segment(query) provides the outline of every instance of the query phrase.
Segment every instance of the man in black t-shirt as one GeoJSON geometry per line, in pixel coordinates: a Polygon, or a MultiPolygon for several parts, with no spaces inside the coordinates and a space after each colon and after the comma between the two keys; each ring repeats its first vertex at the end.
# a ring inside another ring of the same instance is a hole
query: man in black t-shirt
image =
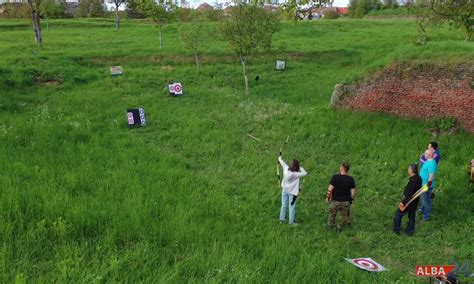
{"type": "MultiPolygon", "coordinates": [[[[400,234],[402,217],[407,213],[409,220],[408,225],[405,231],[407,235],[412,236],[414,232],[415,228],[415,219],[416,211],[420,198],[418,197],[407,206],[403,211],[399,208],[396,212],[394,217],[394,221],[393,230],[396,234],[400,234]]],[[[400,207],[406,206],[408,202],[412,199],[414,195],[422,186],[422,180],[418,173],[418,166],[415,164],[411,164],[408,169],[409,181],[404,190],[404,198],[401,203],[400,207]]]]}
{"type": "Polygon", "coordinates": [[[341,216],[341,222],[337,226],[338,230],[350,223],[349,209],[351,204],[355,197],[356,191],[356,187],[354,179],[350,176],[348,174],[350,168],[349,164],[345,162],[341,164],[340,169],[340,173],[333,176],[330,182],[327,193],[326,201],[331,204],[330,206],[328,219],[327,224],[328,227],[333,227],[335,224],[335,219],[338,212],[340,212],[341,216]]]}

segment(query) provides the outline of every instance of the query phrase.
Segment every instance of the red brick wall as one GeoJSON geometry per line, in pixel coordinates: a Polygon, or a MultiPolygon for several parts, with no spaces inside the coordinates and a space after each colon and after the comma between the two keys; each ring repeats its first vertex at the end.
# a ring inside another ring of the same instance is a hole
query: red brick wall
{"type": "Polygon", "coordinates": [[[354,110],[371,111],[380,111],[402,116],[421,118],[444,117],[453,117],[467,130],[474,133],[474,65],[468,65],[446,66],[421,64],[417,65],[394,65],[365,79],[358,83],[356,93],[343,99],[342,106],[354,110]]]}

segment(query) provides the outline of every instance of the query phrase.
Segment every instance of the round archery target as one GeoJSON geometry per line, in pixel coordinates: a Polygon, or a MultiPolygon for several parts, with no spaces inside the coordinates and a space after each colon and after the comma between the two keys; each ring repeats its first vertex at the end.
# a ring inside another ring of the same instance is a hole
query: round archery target
{"type": "Polygon", "coordinates": [[[370,261],[366,259],[355,259],[353,260],[354,264],[355,264],[365,268],[365,269],[374,270],[378,270],[379,268],[379,266],[377,264],[370,261]]]}
{"type": "Polygon", "coordinates": [[[176,93],[180,93],[182,89],[181,86],[182,85],[177,84],[174,86],[174,90],[176,93]]]}

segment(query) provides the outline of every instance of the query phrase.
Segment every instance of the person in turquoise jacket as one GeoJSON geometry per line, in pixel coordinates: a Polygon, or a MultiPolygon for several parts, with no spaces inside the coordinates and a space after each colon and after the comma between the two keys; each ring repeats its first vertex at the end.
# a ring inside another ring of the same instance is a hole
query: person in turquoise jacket
{"type": "Polygon", "coordinates": [[[434,151],[430,149],[427,149],[424,154],[427,159],[425,163],[423,163],[420,173],[420,177],[422,178],[422,184],[425,185],[425,183],[429,187],[428,191],[423,193],[421,197],[422,204],[420,210],[423,215],[423,219],[427,222],[430,218],[432,209],[431,195],[435,186],[435,176],[437,172],[437,164],[434,158],[434,151]]]}

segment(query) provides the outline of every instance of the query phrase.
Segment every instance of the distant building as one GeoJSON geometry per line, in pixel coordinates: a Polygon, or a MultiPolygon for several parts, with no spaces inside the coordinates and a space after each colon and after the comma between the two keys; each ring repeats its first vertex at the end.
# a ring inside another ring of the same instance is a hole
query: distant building
{"type": "Polygon", "coordinates": [[[337,12],[341,15],[348,15],[349,12],[349,8],[347,7],[337,7],[337,12]]]}
{"type": "Polygon", "coordinates": [[[340,15],[347,15],[349,11],[348,7],[313,7],[309,9],[308,8],[305,18],[310,19],[314,19],[323,18],[326,13],[332,11],[330,12],[335,12],[339,14],[340,15]]]}
{"type": "Polygon", "coordinates": [[[205,2],[201,4],[197,7],[197,10],[201,11],[205,11],[214,10],[214,8],[209,4],[205,2]]]}

